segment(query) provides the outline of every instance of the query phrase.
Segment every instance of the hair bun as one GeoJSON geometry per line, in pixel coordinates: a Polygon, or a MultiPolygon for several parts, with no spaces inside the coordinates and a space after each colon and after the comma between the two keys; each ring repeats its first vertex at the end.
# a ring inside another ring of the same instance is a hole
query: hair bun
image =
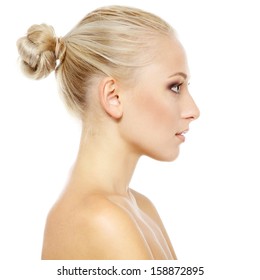
{"type": "Polygon", "coordinates": [[[47,76],[55,69],[56,65],[56,60],[55,49],[57,53],[56,43],[57,41],[53,27],[45,24],[39,25],[33,25],[29,28],[27,32],[27,36],[21,37],[17,42],[17,46],[20,57],[22,70],[28,76],[34,79],[38,79],[43,78],[47,76]]]}

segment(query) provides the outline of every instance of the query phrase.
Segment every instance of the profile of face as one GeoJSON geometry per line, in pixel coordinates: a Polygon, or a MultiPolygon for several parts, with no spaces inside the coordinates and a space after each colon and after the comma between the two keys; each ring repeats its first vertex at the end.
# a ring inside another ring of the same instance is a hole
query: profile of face
{"type": "Polygon", "coordinates": [[[146,155],[155,159],[163,161],[172,161],[178,156],[180,144],[184,142],[185,138],[184,134],[189,130],[189,124],[199,117],[199,110],[188,91],[189,73],[185,51],[176,38],[167,38],[158,42],[155,56],[152,63],[139,70],[135,82],[130,89],[126,89],[126,91],[122,98],[126,99],[124,103],[124,111],[121,124],[121,133],[125,140],[133,147],[135,151],[141,155],[146,155]]]}

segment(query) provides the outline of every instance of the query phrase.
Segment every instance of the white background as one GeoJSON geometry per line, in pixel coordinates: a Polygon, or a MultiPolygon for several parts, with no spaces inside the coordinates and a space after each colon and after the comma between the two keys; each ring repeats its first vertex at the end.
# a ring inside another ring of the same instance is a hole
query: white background
{"type": "Polygon", "coordinates": [[[128,5],[142,8],[155,13],[165,19],[176,29],[187,52],[191,73],[191,92],[201,111],[201,118],[192,124],[186,143],[182,146],[179,158],[174,163],[164,163],[145,158],[141,159],[132,181],[132,186],[149,197],[155,204],[165,224],[179,259],[187,264],[204,266],[208,268],[208,279],[259,279],[260,241],[259,216],[260,212],[259,193],[260,181],[259,177],[260,139],[259,128],[260,88],[259,84],[260,46],[260,22],[258,1],[208,1],[204,0],[142,1],[127,0],[109,1],[62,1],[15,0],[0,4],[1,15],[0,74],[1,83],[0,96],[0,234],[1,269],[5,269],[5,279],[11,279],[27,273],[40,258],[43,232],[45,220],[48,211],[62,190],[76,155],[80,134],[80,124],[68,114],[57,93],[54,75],[40,81],[29,80],[21,74],[17,64],[16,40],[25,33],[30,25],[44,22],[54,26],[57,36],[63,36],[87,13],[100,6],[114,4],[128,5]]]}

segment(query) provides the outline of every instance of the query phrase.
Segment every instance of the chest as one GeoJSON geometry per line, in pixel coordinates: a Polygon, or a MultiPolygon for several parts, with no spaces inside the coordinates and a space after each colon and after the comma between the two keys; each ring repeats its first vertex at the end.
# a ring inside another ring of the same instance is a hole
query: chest
{"type": "Polygon", "coordinates": [[[162,231],[152,218],[151,218],[145,213],[140,210],[139,210],[132,213],[134,219],[138,228],[142,234],[155,260],[156,259],[173,259],[173,257],[170,250],[162,231]]]}
{"type": "Polygon", "coordinates": [[[168,259],[173,259],[169,246],[162,231],[160,227],[148,214],[143,211],[136,205],[128,202],[124,202],[120,201],[119,205],[124,209],[135,223],[138,230],[142,236],[151,253],[155,259],[161,259],[159,260],[168,259]]]}

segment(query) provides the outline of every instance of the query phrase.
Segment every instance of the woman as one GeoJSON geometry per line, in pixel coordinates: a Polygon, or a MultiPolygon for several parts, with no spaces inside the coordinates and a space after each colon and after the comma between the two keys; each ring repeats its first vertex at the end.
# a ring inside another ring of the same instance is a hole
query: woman
{"type": "Polygon", "coordinates": [[[155,15],[133,8],[117,6],[111,6],[98,9],[89,14],[63,38],[56,38],[52,27],[44,24],[31,26],[26,37],[20,38],[17,43],[23,69],[26,74],[35,79],[46,77],[51,71],[55,70],[60,89],[68,106],[82,121],[82,135],[78,155],[69,181],[65,190],[50,212],[46,224],[42,254],[42,259],[176,259],[175,253],[162,222],[154,206],[146,197],[130,188],[129,184],[139,158],[143,155],[162,161],[172,161],[178,156],[180,144],[185,140],[184,134],[188,131],[190,122],[198,118],[199,112],[188,90],[189,71],[184,50],[174,33],[173,29],[164,21],[155,15]]]}

